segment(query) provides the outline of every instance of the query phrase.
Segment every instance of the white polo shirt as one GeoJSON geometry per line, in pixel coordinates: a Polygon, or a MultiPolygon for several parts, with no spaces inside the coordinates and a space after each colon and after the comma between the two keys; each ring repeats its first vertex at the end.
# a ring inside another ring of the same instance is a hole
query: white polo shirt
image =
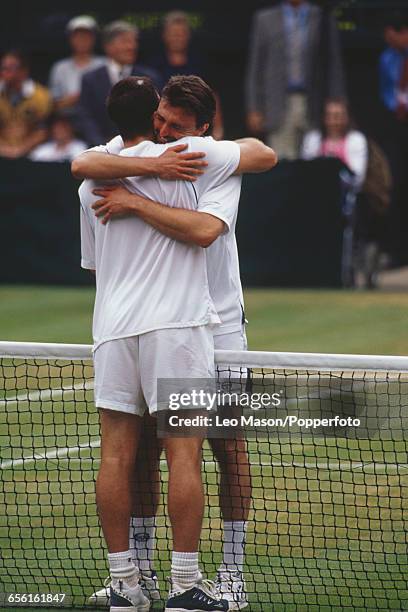
{"type": "MultiPolygon", "coordinates": [[[[205,249],[197,246],[184,244],[165,236],[137,217],[112,220],[105,226],[97,219],[91,206],[99,198],[91,193],[96,183],[85,180],[79,191],[81,202],[81,227],[82,267],[96,270],[97,287],[93,322],[94,348],[109,340],[137,335],[158,329],[188,327],[218,323],[219,319],[209,292],[205,249]]],[[[183,181],[168,181],[147,177],[124,179],[123,184],[140,195],[179,208],[196,209],[198,199],[211,189],[223,183],[235,170],[239,163],[240,153],[238,144],[229,142],[217,142],[212,139],[194,137],[184,139],[190,151],[205,151],[209,165],[207,172],[193,184],[183,181]]],[[[169,145],[158,145],[145,141],[138,145],[122,151],[121,155],[140,156],[159,156],[169,145]]],[[[229,225],[229,220],[217,202],[206,202],[206,212],[215,213],[229,225]]]]}
{"type": "MultiPolygon", "coordinates": [[[[206,249],[207,271],[210,294],[222,323],[213,328],[214,336],[242,330],[244,306],[243,294],[240,276],[239,259],[235,232],[242,181],[242,176],[230,176],[228,179],[202,193],[197,193],[198,199],[195,203],[195,210],[202,212],[207,212],[222,219],[228,227],[228,231],[221,235],[211,246],[206,249]]],[[[118,136],[105,145],[95,147],[90,150],[119,155],[124,146],[122,138],[118,136]]],[[[204,151],[207,142],[215,142],[211,137],[199,139],[198,150],[204,151]]],[[[136,154],[136,148],[128,148],[125,154],[127,156],[136,154]]],[[[198,187],[202,181],[196,181],[193,186],[198,187]]],[[[174,146],[174,142],[167,146],[174,146]]],[[[131,189],[130,183],[126,186],[131,189]]],[[[164,204],[163,200],[157,200],[164,204]]]]}
{"type": "Polygon", "coordinates": [[[221,202],[224,219],[228,218],[229,231],[220,236],[206,249],[207,271],[210,294],[213,300],[218,314],[222,323],[213,329],[213,335],[220,335],[243,330],[244,302],[240,274],[238,250],[235,233],[242,182],[242,176],[238,175],[229,178],[222,184],[206,192],[199,200],[197,211],[208,212],[207,208],[211,202],[221,202]]]}

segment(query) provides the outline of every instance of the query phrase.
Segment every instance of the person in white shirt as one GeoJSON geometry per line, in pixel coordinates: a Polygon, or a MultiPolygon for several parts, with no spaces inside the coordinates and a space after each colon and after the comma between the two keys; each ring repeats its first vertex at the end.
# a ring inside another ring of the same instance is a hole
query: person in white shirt
{"type": "MultiPolygon", "coordinates": [[[[200,247],[170,239],[140,219],[122,220],[104,225],[96,222],[92,208],[92,190],[86,181],[81,188],[83,267],[96,268],[97,288],[94,319],[95,363],[95,389],[96,405],[101,408],[102,442],[102,462],[97,484],[98,507],[108,548],[112,580],[111,591],[111,610],[118,609],[126,598],[139,610],[149,609],[138,584],[138,574],[132,563],[128,543],[128,525],[130,513],[130,490],[125,485],[135,461],[141,419],[128,419],[129,414],[142,416],[146,402],[151,412],[157,411],[155,388],[157,378],[182,378],[188,372],[188,377],[209,378],[213,369],[213,345],[210,324],[218,320],[208,289],[205,253],[200,247]]],[[[173,530],[172,587],[167,606],[172,610],[176,604],[198,599],[199,610],[228,610],[228,602],[205,590],[198,569],[198,541],[201,527],[203,500],[200,466],[202,436],[191,438],[168,438],[165,444],[170,473],[169,510],[173,530]]],[[[218,185],[240,167],[240,146],[229,142],[217,143],[211,139],[187,138],[188,148],[200,147],[207,154],[208,172],[198,177],[194,187],[188,182],[170,184],[147,178],[131,181],[130,186],[140,194],[165,201],[171,207],[191,208],[205,192],[218,185]]],[[[125,137],[125,145],[138,144],[128,155],[159,155],[165,147],[147,142],[145,138],[130,138],[127,126],[136,124],[134,108],[126,110],[129,96],[124,95],[124,105],[119,102],[121,93],[144,88],[147,80],[139,77],[122,81],[113,88],[108,107],[110,114],[125,137]]],[[[203,239],[208,245],[227,228],[229,221],[218,202],[211,201],[205,205],[203,239]]],[[[201,134],[207,130],[215,109],[215,101],[210,97],[202,116],[208,118],[202,126],[201,134]]],[[[142,107],[140,100],[137,106],[139,113],[142,107]]]]}
{"type": "Polygon", "coordinates": [[[302,145],[301,156],[305,161],[321,157],[334,157],[340,159],[352,173],[342,170],[340,176],[343,187],[342,210],[347,221],[344,231],[342,273],[344,286],[355,286],[357,277],[367,277],[368,284],[378,264],[377,249],[371,241],[366,246],[364,236],[370,226],[376,227],[378,223],[372,223],[369,208],[367,216],[364,198],[360,195],[365,182],[369,160],[369,147],[367,139],[363,133],[353,128],[347,103],[342,98],[330,98],[325,102],[321,130],[312,130],[306,134],[302,145]]]}
{"type": "MultiPolygon", "coordinates": [[[[210,291],[222,323],[214,331],[215,347],[221,349],[243,350],[247,347],[243,322],[243,301],[235,233],[235,228],[241,184],[240,176],[234,176],[197,199],[196,212],[188,211],[165,206],[128,193],[123,187],[95,192],[104,195],[104,199],[94,205],[104,217],[103,222],[107,222],[110,217],[136,214],[165,234],[184,242],[207,246],[202,230],[202,213],[212,201],[222,202],[223,220],[228,223],[229,231],[222,234],[206,251],[210,291]]],[[[224,596],[230,600],[231,609],[240,609],[247,605],[242,575],[243,566],[245,533],[251,495],[249,463],[244,440],[212,440],[211,444],[221,469],[220,503],[224,520],[224,559],[217,578],[224,596]]],[[[190,102],[191,110],[188,106],[188,94],[198,77],[174,77],[164,89],[163,96],[154,120],[157,135],[164,140],[173,140],[187,134],[199,134],[200,118],[199,109],[190,102]]],[[[90,176],[102,178],[124,177],[139,172],[134,166],[136,160],[129,159],[127,151],[122,157],[116,157],[124,144],[118,136],[106,146],[84,154],[72,164],[78,176],[90,176]]],[[[276,156],[272,150],[265,147],[253,139],[240,142],[241,150],[240,171],[258,172],[271,168],[276,162],[276,156]],[[249,153],[244,163],[245,152],[249,153]]],[[[152,538],[153,527],[146,527],[146,538],[152,538]]],[[[144,523],[135,518],[140,533],[144,523]]],[[[103,596],[103,591],[94,594],[103,596]]],[[[155,524],[149,519],[150,526],[155,524]]]]}
{"type": "Polygon", "coordinates": [[[71,162],[77,156],[87,148],[86,144],[82,141],[75,138],[73,127],[70,118],[64,115],[55,115],[51,121],[51,140],[35,148],[28,157],[33,161],[50,162],[71,162]]]}
{"type": "Polygon", "coordinates": [[[57,61],[51,68],[49,80],[49,88],[57,110],[65,112],[74,117],[81,88],[81,79],[86,72],[104,65],[105,58],[93,55],[98,27],[94,18],[86,15],[81,15],[71,19],[67,25],[66,30],[72,53],[70,57],[57,61]]]}
{"type": "Polygon", "coordinates": [[[368,159],[368,146],[366,137],[359,131],[351,128],[348,107],[343,99],[332,99],[326,100],[321,130],[313,130],[307,133],[304,138],[301,151],[301,157],[306,160],[314,159],[318,157],[335,157],[341,160],[354,174],[354,184],[357,190],[363,184],[366,174],[368,159]]]}

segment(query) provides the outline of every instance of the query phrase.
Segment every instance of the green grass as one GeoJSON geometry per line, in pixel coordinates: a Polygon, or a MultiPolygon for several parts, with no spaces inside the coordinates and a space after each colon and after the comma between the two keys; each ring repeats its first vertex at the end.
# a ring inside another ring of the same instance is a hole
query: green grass
{"type": "Polygon", "coordinates": [[[265,290],[248,290],[245,295],[247,315],[249,320],[248,333],[250,347],[254,350],[379,354],[408,354],[408,293],[404,294],[340,291],[323,291],[265,290]]]}
{"type": "MultiPolygon", "coordinates": [[[[408,293],[385,293],[369,292],[251,289],[245,292],[246,311],[249,322],[247,330],[250,349],[255,350],[376,354],[408,355],[408,293]]],[[[94,288],[4,287],[0,287],[0,340],[48,342],[90,343],[94,288]]]]}
{"type": "MultiPolygon", "coordinates": [[[[323,612],[348,606],[355,610],[400,610],[404,596],[404,568],[408,564],[405,529],[408,519],[408,508],[403,500],[408,484],[408,473],[394,462],[408,463],[405,441],[398,439],[372,439],[319,437],[280,434],[265,440],[249,441],[249,452],[252,465],[253,500],[247,536],[246,572],[252,612],[270,610],[271,601],[278,612],[290,612],[300,609],[323,612]],[[364,469],[339,463],[368,463],[364,469]],[[316,463],[335,467],[316,467],[316,463]]],[[[87,595],[100,587],[107,572],[105,552],[95,508],[94,481],[99,463],[98,446],[77,448],[99,438],[98,418],[92,402],[92,389],[78,389],[78,383],[92,375],[90,366],[83,372],[80,367],[19,363],[6,360],[3,370],[6,403],[0,413],[0,443],[3,466],[0,482],[0,547],[2,551],[2,570],[0,580],[5,591],[34,592],[45,582],[50,592],[65,592],[73,597],[76,605],[83,608],[87,595]],[[18,404],[12,399],[16,389],[47,389],[54,387],[53,397],[46,393],[43,401],[20,399],[18,404]],[[62,379],[63,387],[76,386],[75,394],[66,391],[63,403],[56,390],[62,379]],[[71,452],[45,458],[55,448],[71,447],[71,452]],[[24,456],[26,463],[18,462],[24,456]]],[[[207,509],[203,529],[201,565],[207,576],[213,575],[221,559],[222,535],[217,489],[217,468],[206,450],[205,476],[207,496],[207,509]]],[[[167,485],[167,472],[162,470],[163,495],[158,517],[156,566],[163,586],[169,571],[171,539],[164,503],[167,485]]]]}
{"type": "MultiPolygon", "coordinates": [[[[253,481],[253,501],[247,539],[247,573],[251,604],[248,612],[269,612],[272,603],[275,612],[350,610],[399,610],[408,603],[406,530],[408,507],[404,499],[408,485],[408,472],[394,463],[407,463],[406,443],[398,438],[386,439],[309,438],[303,435],[301,439],[272,439],[250,443],[253,481]],[[315,461],[322,463],[367,461],[372,467],[339,470],[313,467],[315,461]]],[[[0,480],[0,547],[2,554],[0,581],[4,589],[36,592],[45,583],[54,592],[72,589],[79,606],[93,589],[100,588],[106,572],[105,552],[94,505],[94,478],[98,466],[99,448],[81,449],[69,459],[65,456],[4,468],[0,480]],[[31,576],[27,583],[18,575],[31,576]]],[[[253,350],[408,354],[408,294],[326,291],[246,290],[249,345],[253,350]]],[[[0,444],[2,460],[17,459],[61,447],[74,447],[98,438],[98,423],[90,391],[76,390],[74,394],[49,400],[12,403],[0,409],[0,444]]],[[[94,290],[90,288],[0,287],[0,340],[49,342],[90,343],[94,290]]],[[[206,465],[208,502],[203,534],[201,562],[207,575],[212,576],[221,558],[222,535],[217,492],[217,475],[214,463],[206,465]]],[[[5,392],[0,392],[0,401],[20,390],[52,387],[45,366],[24,365],[3,370],[5,392]]],[[[157,565],[163,586],[169,567],[170,534],[162,506],[159,519],[157,565]]],[[[52,371],[68,386],[83,374],[79,368],[52,371]]],[[[163,472],[163,488],[165,493],[167,476],[163,472]]],[[[382,400],[389,402],[390,387],[382,400]]]]}
{"type": "Polygon", "coordinates": [[[92,338],[91,332],[94,292],[93,288],[78,288],[28,287],[0,287],[0,340],[45,342],[90,343],[92,338]]]}

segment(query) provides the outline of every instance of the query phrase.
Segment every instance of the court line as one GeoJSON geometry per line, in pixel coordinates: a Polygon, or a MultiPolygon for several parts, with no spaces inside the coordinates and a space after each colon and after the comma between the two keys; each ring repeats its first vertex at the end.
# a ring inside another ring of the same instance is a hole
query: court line
{"type": "Polygon", "coordinates": [[[12,397],[0,400],[0,408],[16,404],[27,401],[47,401],[51,399],[57,399],[79,390],[93,390],[93,381],[86,381],[85,384],[82,382],[69,387],[61,387],[53,389],[50,388],[37,390],[26,393],[22,393],[12,397]]]}
{"type": "MultiPolygon", "coordinates": [[[[0,469],[8,469],[32,463],[36,463],[38,461],[43,461],[55,459],[67,458],[71,452],[74,453],[79,452],[83,449],[96,448],[100,448],[100,440],[96,440],[76,446],[59,448],[43,453],[44,454],[39,453],[17,459],[12,459],[0,462],[0,469]]],[[[83,461],[83,459],[78,458],[77,461],[83,461]]]]}
{"type": "MultiPolygon", "coordinates": [[[[251,465],[266,467],[294,467],[308,469],[321,469],[329,471],[349,471],[373,467],[384,469],[384,468],[395,469],[408,469],[408,464],[385,463],[373,462],[315,462],[309,463],[277,461],[251,461],[251,465]]],[[[70,453],[79,453],[82,449],[96,448],[100,448],[100,440],[97,440],[82,444],[76,446],[59,448],[25,457],[7,460],[0,462],[0,469],[4,470],[43,461],[58,459],[67,459],[80,462],[92,460],[89,458],[71,458],[70,453]]],[[[216,461],[212,460],[203,462],[208,465],[216,465],[216,461]]],[[[160,462],[165,465],[165,459],[160,462]]]]}

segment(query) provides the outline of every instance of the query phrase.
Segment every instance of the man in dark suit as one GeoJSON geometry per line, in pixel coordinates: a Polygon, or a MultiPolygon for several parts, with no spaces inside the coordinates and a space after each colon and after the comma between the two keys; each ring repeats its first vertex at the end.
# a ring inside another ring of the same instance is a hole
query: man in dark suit
{"type": "Polygon", "coordinates": [[[305,131],[319,120],[325,97],[344,97],[345,91],[343,69],[338,33],[334,19],[327,9],[323,10],[305,0],[284,0],[275,7],[260,10],[255,14],[251,34],[246,90],[247,121],[249,130],[253,133],[265,133],[267,143],[275,149],[281,158],[292,159],[298,157],[300,147],[305,131]]]}
{"type": "Polygon", "coordinates": [[[160,75],[154,70],[137,62],[138,42],[138,29],[124,21],[116,21],[107,25],[103,31],[103,43],[106,56],[106,64],[85,74],[82,79],[79,107],[79,119],[80,129],[85,140],[91,145],[101,144],[109,140],[117,133],[117,129],[108,117],[105,102],[113,85],[121,79],[130,76],[146,76],[151,78],[156,87],[160,90],[163,84],[160,75]]]}

